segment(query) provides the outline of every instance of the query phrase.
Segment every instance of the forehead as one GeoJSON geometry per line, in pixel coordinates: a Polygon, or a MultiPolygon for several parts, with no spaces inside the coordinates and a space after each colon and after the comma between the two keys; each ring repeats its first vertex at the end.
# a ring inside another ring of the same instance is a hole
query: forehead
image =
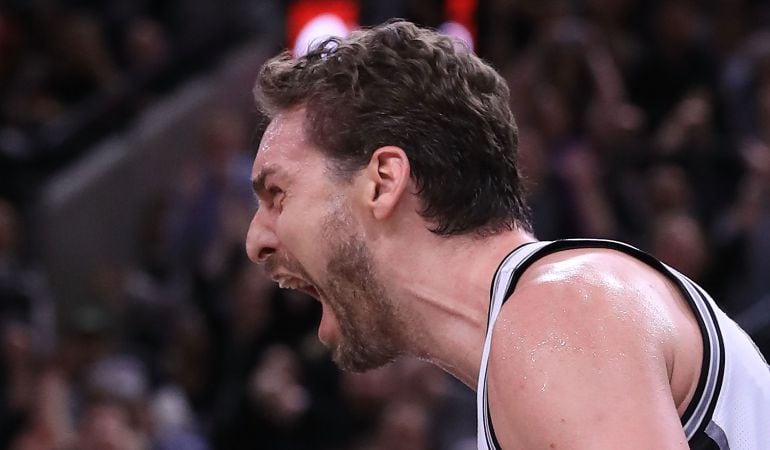
{"type": "Polygon", "coordinates": [[[323,154],[307,139],[304,128],[305,118],[305,109],[295,109],[276,115],[270,123],[262,137],[257,155],[253,164],[252,176],[255,177],[266,168],[293,172],[308,168],[304,166],[323,162],[323,154]]]}

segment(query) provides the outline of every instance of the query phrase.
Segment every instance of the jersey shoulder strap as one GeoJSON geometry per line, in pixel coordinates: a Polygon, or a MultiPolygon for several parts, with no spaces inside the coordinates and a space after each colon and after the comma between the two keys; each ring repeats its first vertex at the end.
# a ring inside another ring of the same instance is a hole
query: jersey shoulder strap
{"type": "Polygon", "coordinates": [[[490,305],[488,313],[487,329],[477,385],[477,438],[479,450],[499,450],[500,446],[494,434],[489,417],[489,411],[487,397],[487,387],[486,378],[493,327],[508,292],[512,292],[513,286],[513,274],[520,272],[519,268],[529,260],[531,256],[551,243],[546,241],[525,243],[508,254],[499,265],[490,288],[490,305]]]}
{"type": "Polygon", "coordinates": [[[518,281],[527,268],[544,256],[560,251],[585,248],[614,249],[638,259],[655,269],[675,283],[695,314],[700,327],[703,340],[704,355],[701,376],[694,397],[682,418],[682,425],[689,441],[697,434],[701,434],[709,422],[708,418],[712,412],[717,399],[724,371],[724,345],[712,304],[713,302],[703,290],[686,277],[647,253],[630,245],[617,241],[598,239],[565,239],[565,240],[533,242],[519,247],[507,255],[497,270],[490,289],[490,303],[485,341],[480,368],[477,389],[477,412],[478,450],[497,450],[501,448],[495,435],[490,418],[487,394],[487,370],[492,336],[495,322],[504,303],[512,295],[518,281]]]}

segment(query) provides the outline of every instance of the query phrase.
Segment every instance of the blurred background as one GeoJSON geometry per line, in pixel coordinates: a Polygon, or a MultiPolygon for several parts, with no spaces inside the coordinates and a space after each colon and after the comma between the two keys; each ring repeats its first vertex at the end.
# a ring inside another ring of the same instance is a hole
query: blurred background
{"type": "Polygon", "coordinates": [[[752,336],[767,356],[770,347],[770,4],[756,0],[419,0],[228,0],[0,0],[0,449],[200,449],[475,450],[475,398],[469,389],[422,362],[409,359],[361,376],[337,372],[317,338],[318,305],[300,294],[279,290],[244,256],[244,235],[255,206],[249,183],[250,166],[265,122],[252,103],[251,88],[262,61],[286,47],[300,53],[316,38],[401,16],[457,36],[498,69],[510,83],[511,102],[521,133],[521,157],[539,238],[596,237],[623,239],[644,249],[699,281],[752,336]]]}

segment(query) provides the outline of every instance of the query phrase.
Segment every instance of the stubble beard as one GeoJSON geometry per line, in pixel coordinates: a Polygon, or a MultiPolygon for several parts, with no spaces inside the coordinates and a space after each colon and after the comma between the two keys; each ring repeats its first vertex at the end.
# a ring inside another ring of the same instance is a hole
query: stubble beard
{"type": "Polygon", "coordinates": [[[329,246],[329,258],[326,269],[326,282],[322,288],[325,294],[325,300],[336,316],[339,327],[340,338],[332,350],[332,359],[343,370],[361,372],[377,368],[395,360],[402,352],[399,322],[394,304],[388,297],[384,285],[377,279],[370,252],[364,240],[352,230],[351,215],[344,211],[337,210],[327,216],[323,222],[324,237],[329,246]]]}

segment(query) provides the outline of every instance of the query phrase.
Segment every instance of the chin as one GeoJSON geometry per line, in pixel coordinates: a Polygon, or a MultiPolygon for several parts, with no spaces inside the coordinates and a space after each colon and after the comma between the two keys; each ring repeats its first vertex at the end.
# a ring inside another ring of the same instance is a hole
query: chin
{"type": "Polygon", "coordinates": [[[332,360],[341,370],[349,372],[360,373],[379,368],[393,362],[396,358],[391,356],[374,352],[356,351],[350,348],[346,348],[345,343],[333,347],[332,352],[332,360]]]}

